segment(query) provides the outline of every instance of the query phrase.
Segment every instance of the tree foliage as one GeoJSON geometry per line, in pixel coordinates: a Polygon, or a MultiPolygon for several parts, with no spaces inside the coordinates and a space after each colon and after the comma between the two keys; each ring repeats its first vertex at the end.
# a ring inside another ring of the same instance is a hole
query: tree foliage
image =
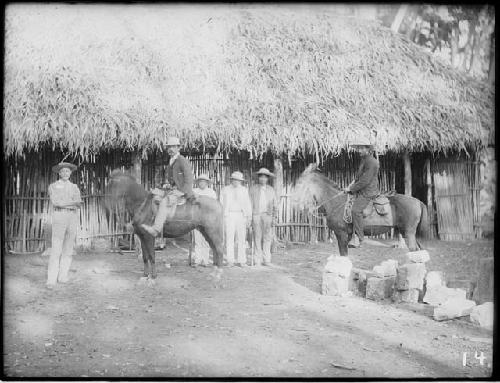
{"type": "MultiPolygon", "coordinates": [[[[488,4],[476,5],[436,5],[422,4],[407,7],[404,18],[399,27],[399,33],[405,34],[409,39],[418,44],[425,47],[434,54],[448,61],[450,65],[481,79],[489,78],[490,81],[494,81],[494,44],[495,16],[494,7],[488,4]]],[[[399,9],[405,6],[394,6],[379,7],[378,17],[386,26],[391,27],[399,9]]]]}

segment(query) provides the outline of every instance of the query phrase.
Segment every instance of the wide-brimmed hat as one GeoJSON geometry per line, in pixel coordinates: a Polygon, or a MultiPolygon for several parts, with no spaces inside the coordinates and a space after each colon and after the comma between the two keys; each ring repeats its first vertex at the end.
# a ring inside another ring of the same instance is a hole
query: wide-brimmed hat
{"type": "Polygon", "coordinates": [[[166,146],[180,146],[180,141],[178,137],[177,137],[172,136],[167,138],[166,146]]]}
{"type": "Polygon", "coordinates": [[[210,184],[211,180],[207,174],[201,174],[196,180],[196,182],[203,180],[209,182],[210,184]]]}
{"type": "Polygon", "coordinates": [[[67,168],[73,172],[74,171],[77,169],[77,166],[71,163],[65,162],[61,162],[51,168],[54,173],[59,173],[59,171],[63,168],[67,168]]]}
{"type": "Polygon", "coordinates": [[[275,177],[275,175],[266,168],[260,168],[258,172],[255,174],[260,175],[265,175],[269,177],[275,177]]]}
{"type": "Polygon", "coordinates": [[[373,143],[367,138],[361,136],[349,142],[350,147],[351,146],[364,147],[373,147],[373,143]]]}
{"type": "Polygon", "coordinates": [[[242,173],[238,171],[236,171],[231,174],[230,179],[236,179],[234,180],[244,181],[244,177],[242,173]]]}

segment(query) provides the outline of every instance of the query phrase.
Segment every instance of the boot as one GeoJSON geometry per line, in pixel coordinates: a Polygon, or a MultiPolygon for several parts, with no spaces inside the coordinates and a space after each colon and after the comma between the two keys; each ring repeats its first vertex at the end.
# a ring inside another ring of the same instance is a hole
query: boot
{"type": "Polygon", "coordinates": [[[353,234],[353,235],[350,242],[348,243],[348,247],[351,248],[360,248],[361,246],[361,242],[356,234],[353,234]]]}

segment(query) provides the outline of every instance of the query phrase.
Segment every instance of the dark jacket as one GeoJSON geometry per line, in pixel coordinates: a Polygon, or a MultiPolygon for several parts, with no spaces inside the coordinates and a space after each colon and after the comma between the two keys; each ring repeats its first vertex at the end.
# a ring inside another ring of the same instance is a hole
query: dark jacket
{"type": "MultiPolygon", "coordinates": [[[[278,202],[276,194],[273,187],[267,184],[265,188],[266,198],[266,207],[265,209],[267,214],[273,217],[277,217],[278,206],[278,202]]],[[[256,185],[250,189],[250,198],[252,206],[252,210],[254,215],[258,215],[260,210],[259,204],[260,200],[260,193],[261,187],[258,185],[256,185]]]]}
{"type": "Polygon", "coordinates": [[[167,167],[167,177],[170,184],[177,187],[177,189],[185,193],[187,197],[193,196],[193,180],[194,182],[193,172],[189,162],[185,157],[179,154],[173,164],[167,167]]]}
{"type": "Polygon", "coordinates": [[[354,193],[358,192],[365,197],[369,198],[377,196],[380,193],[379,188],[378,176],[379,168],[379,161],[370,154],[363,158],[358,171],[355,178],[355,183],[350,187],[350,191],[354,193]]]}

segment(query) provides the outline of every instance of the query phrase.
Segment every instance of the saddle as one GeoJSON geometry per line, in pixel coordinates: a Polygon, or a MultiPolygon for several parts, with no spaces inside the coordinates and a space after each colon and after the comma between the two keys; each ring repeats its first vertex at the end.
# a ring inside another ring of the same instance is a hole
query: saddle
{"type": "Polygon", "coordinates": [[[373,208],[375,208],[376,213],[382,216],[384,216],[388,214],[390,209],[390,203],[388,198],[384,195],[379,195],[371,200],[363,211],[363,215],[365,218],[369,216],[373,213],[373,208]]]}
{"type": "MultiPolygon", "coordinates": [[[[370,200],[370,201],[365,209],[363,209],[363,218],[369,217],[373,212],[374,207],[376,212],[379,216],[385,216],[389,214],[391,209],[390,204],[388,197],[394,194],[394,192],[388,192],[390,193],[381,194],[370,200]]],[[[352,223],[352,206],[354,201],[356,197],[349,193],[344,209],[344,213],[343,218],[346,223],[352,223]]]]}
{"type": "Polygon", "coordinates": [[[167,207],[169,211],[166,217],[172,217],[175,213],[176,207],[185,204],[187,200],[182,192],[176,189],[165,190],[159,188],[155,188],[150,191],[153,195],[152,202],[153,215],[156,216],[161,200],[165,198],[167,202],[167,207]]]}

